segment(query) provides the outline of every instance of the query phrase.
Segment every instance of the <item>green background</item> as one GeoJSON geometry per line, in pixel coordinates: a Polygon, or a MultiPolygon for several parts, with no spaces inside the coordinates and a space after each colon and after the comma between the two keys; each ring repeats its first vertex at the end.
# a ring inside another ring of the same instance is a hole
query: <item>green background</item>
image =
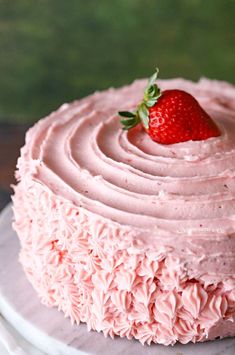
{"type": "Polygon", "coordinates": [[[161,78],[181,76],[196,80],[202,75],[235,83],[235,14],[235,0],[108,0],[0,0],[0,121],[24,123],[31,122],[48,113],[63,103],[88,94],[95,90],[122,85],[136,78],[149,76],[157,65],[160,69],[161,78]]]}

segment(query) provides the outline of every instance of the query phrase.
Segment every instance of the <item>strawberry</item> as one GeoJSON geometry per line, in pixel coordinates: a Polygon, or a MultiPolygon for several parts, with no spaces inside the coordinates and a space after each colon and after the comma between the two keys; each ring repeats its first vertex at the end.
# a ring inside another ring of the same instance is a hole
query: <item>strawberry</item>
{"type": "Polygon", "coordinates": [[[121,111],[120,110],[119,115],[125,118],[120,120],[124,129],[128,130],[136,126],[137,124],[142,123],[152,140],[162,144],[172,144],[191,140],[196,141],[201,140],[205,140],[209,138],[219,136],[220,132],[218,128],[211,118],[199,104],[197,100],[190,94],[184,91],[176,89],[161,91],[155,82],[158,74],[158,69],[149,80],[148,84],[144,92],[144,97],[142,101],[135,112],[121,111]]]}

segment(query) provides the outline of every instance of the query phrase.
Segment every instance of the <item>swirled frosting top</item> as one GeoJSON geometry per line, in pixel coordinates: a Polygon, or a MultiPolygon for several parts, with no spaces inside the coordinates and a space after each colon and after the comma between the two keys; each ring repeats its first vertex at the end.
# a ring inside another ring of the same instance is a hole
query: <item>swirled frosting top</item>
{"type": "Polygon", "coordinates": [[[134,229],[141,231],[151,230],[150,240],[160,235],[164,239],[173,235],[195,235],[205,239],[212,234],[214,239],[235,234],[235,87],[227,83],[202,79],[197,83],[179,79],[157,81],[162,89],[177,88],[185,90],[195,96],[205,110],[210,114],[221,130],[221,136],[203,141],[191,141],[169,145],[162,145],[152,141],[140,126],[127,132],[122,130],[117,111],[125,109],[134,109],[142,97],[143,90],[146,84],[146,80],[139,80],[128,86],[96,93],[81,100],[66,104],[30,129],[18,165],[24,164],[24,173],[45,186],[56,194],[91,212],[120,224],[130,226],[134,229]]]}

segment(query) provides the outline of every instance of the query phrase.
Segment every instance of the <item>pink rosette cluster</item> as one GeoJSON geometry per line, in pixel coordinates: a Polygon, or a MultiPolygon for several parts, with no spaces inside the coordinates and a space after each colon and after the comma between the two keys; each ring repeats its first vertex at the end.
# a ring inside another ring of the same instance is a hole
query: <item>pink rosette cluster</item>
{"type": "Polygon", "coordinates": [[[141,98],[146,81],[140,80],[124,88],[97,93],[79,101],[65,105],[29,130],[18,161],[17,184],[13,198],[15,217],[14,225],[21,242],[20,261],[29,280],[45,305],[58,307],[73,323],[86,322],[89,330],[103,331],[104,335],[137,338],[142,344],[154,342],[169,345],[178,341],[182,343],[201,341],[235,335],[235,108],[235,87],[226,83],[201,79],[199,84],[180,79],[158,81],[162,89],[179,88],[187,91],[195,96],[220,127],[221,136],[203,141],[187,142],[170,145],[161,145],[152,141],[140,126],[128,132],[122,130],[117,114],[118,110],[134,108],[141,98]]]}

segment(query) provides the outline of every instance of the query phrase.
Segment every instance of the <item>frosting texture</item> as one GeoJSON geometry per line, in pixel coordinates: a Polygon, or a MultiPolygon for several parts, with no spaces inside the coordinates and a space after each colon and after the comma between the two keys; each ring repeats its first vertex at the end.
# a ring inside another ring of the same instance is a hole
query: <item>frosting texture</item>
{"type": "Polygon", "coordinates": [[[117,114],[118,110],[134,108],[141,98],[146,81],[140,80],[127,87],[96,93],[82,100],[65,105],[29,130],[18,163],[17,177],[19,181],[13,198],[15,214],[15,228],[21,240],[20,260],[30,281],[44,304],[59,307],[74,323],[86,322],[89,329],[94,329],[112,337],[116,334],[129,339],[133,337],[144,343],[158,342],[167,345],[177,342],[201,341],[235,334],[235,144],[235,88],[227,83],[201,79],[199,83],[193,83],[182,79],[158,80],[162,89],[178,88],[191,92],[217,123],[222,133],[220,137],[196,142],[192,141],[170,145],[161,145],[152,141],[140,126],[128,132],[122,130],[117,114]]]}

